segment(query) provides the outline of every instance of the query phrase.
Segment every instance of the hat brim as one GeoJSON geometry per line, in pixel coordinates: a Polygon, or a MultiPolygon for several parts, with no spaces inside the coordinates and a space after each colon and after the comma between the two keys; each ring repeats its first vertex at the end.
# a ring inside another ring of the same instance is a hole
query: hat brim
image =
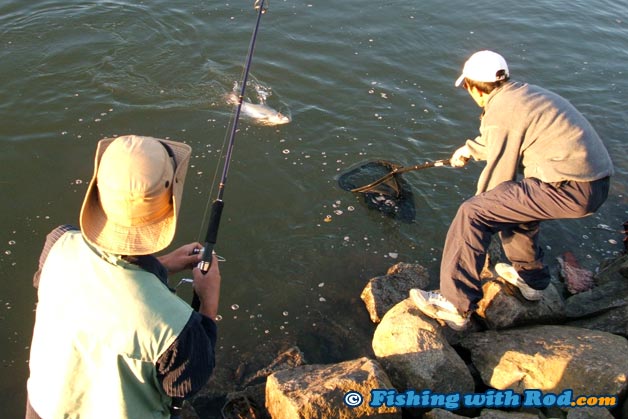
{"type": "Polygon", "coordinates": [[[463,74],[461,74],[458,79],[454,82],[455,87],[459,87],[461,85],[465,78],[465,75],[463,74]]]}
{"type": "Polygon", "coordinates": [[[107,148],[116,138],[109,138],[99,141],[95,158],[94,173],[87,190],[80,214],[80,224],[82,233],[87,242],[106,252],[118,255],[145,255],[155,253],[167,247],[173,240],[188,167],[191,154],[191,147],[183,143],[149,137],[143,137],[153,139],[168,145],[174,155],[176,167],[172,189],[173,202],[170,211],[157,221],[148,225],[136,226],[122,226],[111,221],[106,215],[100,202],[97,183],[97,175],[100,162],[103,154],[107,148]]]}

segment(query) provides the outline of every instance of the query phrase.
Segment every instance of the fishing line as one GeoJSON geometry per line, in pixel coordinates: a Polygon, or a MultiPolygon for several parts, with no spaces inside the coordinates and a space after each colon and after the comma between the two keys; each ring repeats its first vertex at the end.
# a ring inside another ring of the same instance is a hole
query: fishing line
{"type": "Polygon", "coordinates": [[[202,218],[203,221],[200,226],[197,238],[198,243],[202,241],[203,233],[206,229],[205,220],[208,220],[208,215],[214,194],[215,186],[216,186],[221,167],[220,162],[225,158],[225,152],[230,135],[229,133],[231,129],[232,125],[235,121],[236,110],[235,107],[230,114],[230,118],[227,125],[227,129],[225,133],[218,157],[218,159],[211,182],[211,187],[208,193],[202,218]]]}
{"type": "MultiPolygon", "coordinates": [[[[210,197],[212,196],[217,177],[219,164],[217,166],[212,185],[208,198],[203,219],[207,219],[207,213],[211,211],[207,227],[207,231],[203,247],[201,251],[201,260],[197,266],[204,274],[208,272],[210,268],[213,255],[213,249],[216,242],[219,225],[223,207],[223,195],[235,140],[235,136],[243,98],[253,53],[261,16],[267,10],[264,6],[264,0],[255,0],[255,7],[258,11],[257,19],[254,31],[252,36],[242,79],[242,84],[239,98],[239,102],[230,123],[231,128],[228,143],[226,134],[221,150],[220,159],[224,158],[222,177],[218,189],[217,198],[209,205],[210,197]],[[225,145],[227,145],[226,154],[222,155],[225,149],[225,145]]],[[[184,399],[179,397],[173,397],[171,405],[171,418],[179,418],[182,408],[184,399]]],[[[193,292],[192,308],[197,311],[200,309],[200,298],[194,290],[193,292]]],[[[191,281],[183,278],[179,284],[191,281]]]]}
{"type": "MultiPolygon", "coordinates": [[[[256,0],[254,7],[259,10],[255,28],[251,38],[247,55],[247,60],[243,65],[239,80],[242,80],[240,88],[239,103],[233,108],[222,143],[218,160],[211,183],[211,187],[208,193],[203,214],[202,220],[207,220],[212,203],[212,199],[220,170],[220,162],[224,159],[230,159],[231,153],[234,147],[234,136],[238,132],[237,127],[242,102],[244,98],[245,89],[248,82],[248,76],[252,57],[260,21],[261,15],[267,11],[268,6],[264,4],[264,0],[256,0]],[[231,150],[229,150],[228,144],[231,143],[231,150]],[[227,157],[225,153],[230,154],[227,157]]],[[[203,232],[206,231],[205,222],[203,221],[198,231],[197,241],[201,242],[203,232]]],[[[225,160],[223,164],[223,178],[225,178],[229,163],[225,160]]],[[[237,92],[238,84],[236,81],[233,90],[237,92]]],[[[222,194],[220,192],[218,200],[222,198],[222,194]]]]}
{"type": "MultiPolygon", "coordinates": [[[[201,259],[197,267],[205,274],[209,271],[214,251],[214,247],[217,241],[217,236],[224,204],[223,197],[235,142],[235,137],[245,91],[247,83],[260,22],[261,16],[267,10],[264,6],[264,0],[256,0],[255,7],[258,11],[255,27],[250,42],[243,74],[238,101],[232,123],[229,138],[224,156],[223,168],[218,189],[216,198],[206,210],[209,211],[209,220],[201,254],[201,259]]],[[[197,311],[200,307],[200,300],[195,291],[193,294],[192,307],[197,311]]],[[[207,214],[203,217],[206,218],[207,214]]]]}

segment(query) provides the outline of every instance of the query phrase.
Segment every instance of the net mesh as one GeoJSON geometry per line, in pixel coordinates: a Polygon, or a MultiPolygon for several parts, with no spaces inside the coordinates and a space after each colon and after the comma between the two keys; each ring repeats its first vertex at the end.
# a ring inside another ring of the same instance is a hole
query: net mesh
{"type": "MultiPolygon", "coordinates": [[[[410,186],[398,173],[390,176],[384,181],[359,193],[363,196],[367,207],[371,208],[404,222],[413,222],[416,213],[412,191],[410,186]]],[[[386,161],[374,161],[356,167],[341,175],[338,179],[339,186],[344,190],[351,191],[377,181],[389,175],[399,166],[386,161]]]]}

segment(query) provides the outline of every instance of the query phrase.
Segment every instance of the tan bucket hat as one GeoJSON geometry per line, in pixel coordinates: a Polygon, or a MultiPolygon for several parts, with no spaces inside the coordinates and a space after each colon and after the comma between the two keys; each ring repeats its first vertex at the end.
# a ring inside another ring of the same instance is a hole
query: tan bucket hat
{"type": "Polygon", "coordinates": [[[81,211],[80,218],[81,231],[87,242],[106,252],[118,255],[143,255],[155,253],[167,247],[173,239],[192,147],[179,142],[132,135],[100,140],[96,151],[94,175],[88,187],[81,211]]]}

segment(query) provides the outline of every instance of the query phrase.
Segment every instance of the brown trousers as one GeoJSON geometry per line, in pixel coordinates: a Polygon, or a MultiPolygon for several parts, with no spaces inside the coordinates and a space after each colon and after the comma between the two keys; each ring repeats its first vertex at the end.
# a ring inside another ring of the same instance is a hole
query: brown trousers
{"type": "Polygon", "coordinates": [[[534,178],[526,178],[519,182],[511,181],[502,183],[493,189],[470,198],[461,205],[448,230],[441,262],[440,279],[440,292],[463,313],[475,310],[482,295],[480,276],[492,235],[498,232],[506,255],[514,267],[529,286],[535,289],[543,289],[548,286],[550,278],[548,269],[543,263],[543,252],[538,241],[540,221],[584,217],[595,212],[607,198],[611,179],[608,177],[590,182],[567,181],[558,183],[546,183],[534,178]]]}

